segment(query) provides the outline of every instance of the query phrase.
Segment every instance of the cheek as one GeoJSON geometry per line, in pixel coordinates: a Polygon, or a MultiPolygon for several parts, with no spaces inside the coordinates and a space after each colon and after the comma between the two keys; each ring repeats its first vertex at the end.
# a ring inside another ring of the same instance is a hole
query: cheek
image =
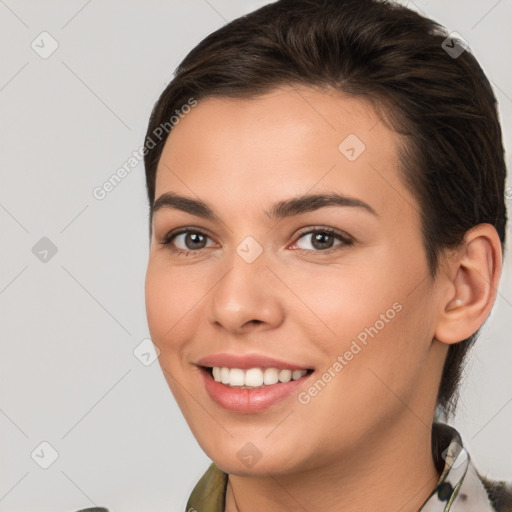
{"type": "Polygon", "coordinates": [[[308,306],[309,314],[314,316],[323,332],[322,339],[332,339],[332,348],[359,335],[362,340],[370,335],[366,331],[376,324],[379,332],[388,329],[389,324],[395,323],[405,295],[403,291],[407,286],[405,282],[409,279],[403,271],[398,270],[391,253],[376,247],[375,249],[365,251],[364,257],[359,253],[352,254],[337,265],[312,267],[311,272],[296,272],[293,278],[294,293],[308,306]]]}
{"type": "Polygon", "coordinates": [[[347,318],[347,333],[340,337],[337,344],[332,344],[329,348],[331,361],[335,361],[340,354],[343,359],[343,369],[332,390],[331,400],[342,398],[347,410],[353,411],[371,423],[375,419],[391,415],[403,408],[403,403],[408,403],[422,380],[430,348],[429,313],[424,301],[397,290],[395,295],[387,296],[377,305],[354,314],[354,319],[347,318]]]}
{"type": "Polygon", "coordinates": [[[183,384],[186,379],[183,373],[184,366],[183,362],[187,339],[192,331],[193,327],[193,306],[198,300],[191,291],[191,287],[184,284],[184,279],[179,277],[180,272],[170,268],[155,259],[149,261],[145,282],[145,298],[147,322],[152,341],[160,350],[158,361],[164,376],[174,397],[183,411],[187,410],[187,397],[183,395],[183,384]]]}
{"type": "Polygon", "coordinates": [[[181,271],[179,268],[171,269],[155,259],[150,260],[146,274],[145,287],[145,295],[146,311],[148,326],[153,340],[163,352],[180,346],[180,339],[185,339],[184,332],[190,329],[190,321],[199,302],[204,293],[199,280],[191,278],[190,273],[181,271]]]}
{"type": "Polygon", "coordinates": [[[344,360],[343,377],[336,379],[342,393],[349,389],[351,394],[363,390],[370,397],[375,391],[374,385],[378,382],[378,375],[393,389],[402,389],[415,379],[428,354],[429,346],[431,310],[427,299],[429,292],[422,261],[415,264],[401,262],[391,250],[376,249],[371,257],[362,262],[347,265],[316,274],[314,279],[303,278],[296,283],[304,300],[322,322],[317,320],[317,337],[312,330],[309,334],[311,341],[322,340],[316,345],[323,354],[325,369],[331,367],[341,355],[344,360]],[[341,382],[350,377],[350,385],[341,382]],[[358,381],[359,386],[353,386],[358,381]]]}

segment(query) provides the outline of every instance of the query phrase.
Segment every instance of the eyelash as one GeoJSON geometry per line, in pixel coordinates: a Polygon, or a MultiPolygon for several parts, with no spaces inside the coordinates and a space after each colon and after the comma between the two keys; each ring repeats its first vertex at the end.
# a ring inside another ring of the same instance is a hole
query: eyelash
{"type": "MultiPolygon", "coordinates": [[[[314,227],[316,228],[299,233],[293,245],[306,235],[317,233],[323,233],[328,234],[343,242],[331,248],[324,250],[297,249],[295,250],[310,252],[315,252],[324,254],[328,254],[344,247],[353,245],[354,241],[349,237],[340,233],[332,228],[322,227],[314,227]]],[[[176,254],[187,256],[191,253],[198,253],[207,248],[205,248],[194,250],[188,250],[173,248],[171,243],[174,238],[182,234],[193,233],[201,235],[210,238],[208,235],[200,230],[187,228],[179,231],[169,233],[160,244],[169,246],[169,249],[176,254]]]]}

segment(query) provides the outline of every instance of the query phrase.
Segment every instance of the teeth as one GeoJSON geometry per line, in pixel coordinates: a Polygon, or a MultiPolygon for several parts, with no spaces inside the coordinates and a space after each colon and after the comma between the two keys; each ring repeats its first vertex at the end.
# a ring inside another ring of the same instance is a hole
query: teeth
{"type": "Polygon", "coordinates": [[[273,368],[267,368],[263,373],[263,382],[265,385],[269,385],[276,384],[279,380],[279,372],[277,369],[273,368]]]}
{"type": "Polygon", "coordinates": [[[292,373],[292,380],[296,380],[302,377],[302,376],[306,373],[302,370],[294,370],[292,373]],[[302,373],[303,371],[304,373],[302,373]]]}
{"type": "Polygon", "coordinates": [[[224,367],[222,368],[221,369],[220,374],[221,382],[224,384],[228,384],[229,382],[230,371],[228,368],[224,367]]]}
{"type": "Polygon", "coordinates": [[[233,386],[243,386],[246,378],[244,375],[244,372],[240,369],[230,369],[229,372],[229,379],[228,384],[232,385],[233,386]]]}
{"type": "Polygon", "coordinates": [[[287,369],[282,369],[284,370],[280,370],[278,377],[280,382],[289,382],[292,378],[292,371],[287,369]]]}
{"type": "Polygon", "coordinates": [[[212,368],[213,377],[216,381],[230,386],[255,388],[275,384],[278,382],[285,383],[293,380],[297,380],[306,375],[307,370],[297,370],[268,368],[264,369],[260,368],[254,368],[243,370],[238,368],[216,367],[212,368]]]}
{"type": "MultiPolygon", "coordinates": [[[[262,386],[264,381],[263,378],[263,373],[261,369],[257,368],[253,368],[245,371],[244,385],[251,387],[258,387],[262,386]]],[[[241,371],[244,373],[242,370],[232,369],[230,371],[230,380],[229,384],[234,386],[241,385],[231,381],[231,376],[233,371],[241,371]]]]}

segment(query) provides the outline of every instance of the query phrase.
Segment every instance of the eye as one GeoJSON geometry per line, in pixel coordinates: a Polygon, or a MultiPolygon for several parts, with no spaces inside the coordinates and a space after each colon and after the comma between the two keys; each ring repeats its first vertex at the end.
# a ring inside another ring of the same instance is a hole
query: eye
{"type": "MultiPolygon", "coordinates": [[[[334,250],[339,246],[348,246],[353,245],[353,240],[347,235],[343,235],[332,228],[320,227],[302,233],[292,247],[301,250],[328,253],[334,250]],[[298,246],[299,242],[308,237],[311,239],[310,244],[313,249],[298,246]],[[335,244],[337,239],[339,243],[335,244]]],[[[212,244],[208,245],[209,236],[201,231],[189,229],[183,229],[178,232],[170,232],[160,244],[168,246],[171,251],[179,255],[183,255],[187,256],[194,252],[199,253],[201,250],[216,245],[212,244]]]]}
{"type": "Polygon", "coordinates": [[[169,246],[170,250],[178,254],[183,254],[187,255],[191,252],[198,252],[202,249],[207,248],[207,241],[210,237],[201,231],[195,230],[186,230],[184,229],[176,233],[169,233],[160,244],[169,246]],[[182,248],[178,245],[184,246],[182,248]],[[178,247],[175,247],[177,243],[178,247]]]}
{"type": "MultiPolygon", "coordinates": [[[[310,244],[313,248],[313,252],[331,252],[331,250],[337,250],[336,246],[349,246],[353,244],[353,240],[346,235],[343,235],[332,229],[323,227],[324,228],[317,228],[303,233],[299,236],[298,241],[293,245],[297,245],[300,240],[310,238],[310,244]],[[337,239],[340,243],[333,245],[337,239]]],[[[304,250],[310,250],[312,249],[301,247],[299,245],[299,249],[304,250]]]]}

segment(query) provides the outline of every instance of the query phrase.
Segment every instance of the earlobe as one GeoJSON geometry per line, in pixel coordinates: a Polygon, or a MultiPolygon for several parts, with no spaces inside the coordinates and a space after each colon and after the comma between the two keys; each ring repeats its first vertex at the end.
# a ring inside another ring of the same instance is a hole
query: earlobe
{"type": "Polygon", "coordinates": [[[441,308],[435,333],[435,337],[438,341],[448,344],[453,344],[468,338],[480,328],[488,317],[495,302],[499,280],[502,268],[502,249],[501,242],[495,228],[489,224],[480,224],[467,231],[462,247],[457,252],[457,256],[448,263],[449,272],[442,276],[446,284],[446,295],[440,304],[441,308]]]}

